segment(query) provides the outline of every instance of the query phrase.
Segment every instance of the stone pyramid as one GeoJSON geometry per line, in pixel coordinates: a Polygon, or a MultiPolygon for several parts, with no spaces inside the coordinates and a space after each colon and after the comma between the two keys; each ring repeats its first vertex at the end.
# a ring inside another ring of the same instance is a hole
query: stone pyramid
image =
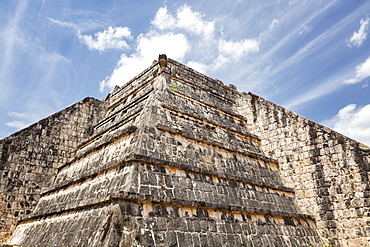
{"type": "Polygon", "coordinates": [[[161,54],[157,62],[122,87],[117,86],[107,98],[105,115],[95,127],[93,135],[79,145],[75,157],[58,167],[58,173],[51,187],[41,193],[41,198],[33,213],[22,218],[7,245],[18,246],[308,246],[323,246],[312,216],[301,213],[294,199],[294,190],[284,186],[278,171],[278,161],[265,156],[261,149],[259,137],[250,133],[247,120],[237,112],[235,100],[241,95],[233,85],[226,86],[221,82],[205,76],[161,54]]]}

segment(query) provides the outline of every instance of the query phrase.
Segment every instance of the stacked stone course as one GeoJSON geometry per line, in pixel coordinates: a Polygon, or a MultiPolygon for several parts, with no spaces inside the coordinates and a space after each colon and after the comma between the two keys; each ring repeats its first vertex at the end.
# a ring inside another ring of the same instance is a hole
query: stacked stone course
{"type": "Polygon", "coordinates": [[[266,155],[277,160],[280,167],[280,172],[284,185],[295,189],[295,196],[302,211],[314,215],[321,236],[328,240],[332,246],[368,246],[370,242],[370,201],[369,197],[370,193],[369,179],[370,165],[370,148],[338,133],[251,93],[247,93],[240,98],[238,111],[248,119],[250,131],[262,139],[261,147],[266,155]]]}
{"type": "Polygon", "coordinates": [[[17,223],[17,217],[31,213],[34,209],[40,196],[41,191],[49,187],[56,174],[57,166],[62,164],[74,156],[77,145],[91,134],[92,128],[97,121],[103,109],[103,102],[92,98],[87,98],[82,101],[77,103],[10,136],[0,140],[0,242],[6,242],[14,230],[17,223]]]}

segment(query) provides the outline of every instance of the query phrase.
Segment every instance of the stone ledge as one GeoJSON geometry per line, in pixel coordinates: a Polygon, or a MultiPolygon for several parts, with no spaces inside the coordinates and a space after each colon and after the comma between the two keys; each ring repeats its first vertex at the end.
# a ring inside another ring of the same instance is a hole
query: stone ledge
{"type": "MultiPolygon", "coordinates": [[[[85,180],[85,179],[98,174],[100,172],[102,172],[106,170],[112,169],[115,167],[125,163],[126,162],[122,162],[127,158],[123,157],[122,160],[115,160],[106,164],[102,166],[100,166],[95,169],[88,171],[87,172],[73,178],[65,181],[56,185],[52,186],[45,190],[39,194],[43,196],[49,193],[61,188],[66,187],[74,183],[85,180]]],[[[132,155],[128,154],[127,157],[131,156],[132,155]]],[[[128,163],[131,160],[127,160],[128,163]]]]}
{"type": "Polygon", "coordinates": [[[103,199],[121,192],[136,195],[135,198],[146,200],[151,200],[151,198],[164,203],[172,203],[177,202],[179,205],[184,200],[186,205],[199,206],[204,206],[216,204],[225,205],[217,207],[222,208],[238,207],[246,209],[250,209],[263,208],[271,211],[271,215],[275,212],[285,212],[299,213],[294,206],[294,198],[281,191],[263,188],[237,181],[194,172],[185,171],[181,169],[140,162],[130,162],[85,180],[81,183],[73,185],[74,188],[66,188],[59,191],[46,197],[42,198],[34,215],[46,214],[61,210],[65,210],[90,204],[95,204],[103,199]]]}
{"type": "Polygon", "coordinates": [[[227,86],[221,81],[220,80],[211,78],[192,69],[188,67],[187,67],[180,63],[171,59],[168,59],[168,62],[173,64],[176,67],[180,67],[182,72],[183,71],[184,71],[188,72],[182,75],[182,79],[178,77],[171,77],[171,79],[181,81],[194,87],[200,88],[200,89],[208,92],[214,96],[226,102],[234,104],[236,102],[232,99],[231,99],[230,95],[220,95],[215,88],[220,89],[220,88],[225,92],[230,92],[233,94],[239,94],[236,90],[231,87],[227,86]],[[183,78],[186,77],[188,78],[187,74],[188,73],[191,73],[193,76],[193,78],[200,79],[200,81],[207,87],[203,87],[198,84],[193,82],[189,80],[184,80],[183,78]]]}
{"type": "MultiPolygon", "coordinates": [[[[99,140],[96,142],[98,143],[93,145],[86,150],[82,152],[77,152],[76,156],[67,162],[56,168],[59,169],[59,170],[64,167],[79,159],[88,153],[99,148],[108,144],[113,141],[113,140],[122,136],[126,134],[128,134],[132,133],[136,131],[137,127],[133,125],[130,125],[121,130],[119,130],[112,134],[108,136],[103,137],[103,140],[99,140]]],[[[121,121],[120,123],[123,125],[129,121],[121,121]]],[[[116,126],[119,127],[119,126],[120,125],[116,126]]]]}
{"type": "Polygon", "coordinates": [[[123,90],[131,84],[137,80],[142,77],[151,70],[155,68],[158,64],[158,62],[154,63],[138,75],[133,78],[121,87],[110,96],[114,96],[121,92],[123,90]]]}
{"type": "MultiPolygon", "coordinates": [[[[121,111],[125,111],[130,108],[134,107],[140,103],[146,100],[154,90],[153,87],[146,88],[144,87],[136,91],[132,92],[124,98],[122,100],[121,98],[119,102],[112,104],[114,105],[109,106],[109,109],[114,108],[113,109],[115,110],[116,107],[121,104],[123,105],[127,102],[124,102],[128,99],[125,99],[129,97],[133,94],[136,94],[134,98],[135,100],[131,101],[125,106],[116,111],[112,111],[109,116],[97,125],[94,127],[98,127],[97,128],[104,125],[105,123],[109,121],[109,119],[113,117],[113,116],[121,111]],[[143,94],[135,99],[135,98],[139,92],[143,94]],[[147,93],[146,91],[141,91],[145,89],[147,89],[147,93]]],[[[143,85],[147,84],[151,82],[147,82],[143,84],[143,85]]],[[[108,111],[109,112],[110,110],[108,110],[108,111]]]]}
{"type": "MultiPolygon", "coordinates": [[[[99,136],[103,134],[116,125],[119,124],[119,122],[112,125],[113,126],[104,126],[106,123],[112,122],[112,118],[113,120],[119,112],[127,111],[129,109],[136,106],[140,103],[144,101],[149,97],[149,93],[140,98],[135,101],[135,104],[130,104],[127,106],[119,110],[112,113],[102,121],[93,128],[97,129],[100,128],[102,125],[105,128],[96,132],[92,137],[85,141],[81,143],[78,147],[79,148],[87,144],[99,136]]],[[[126,119],[130,116],[128,115],[123,118],[124,119],[126,119]]],[[[135,112],[130,115],[132,115],[136,112],[138,111],[136,110],[135,112]]]]}
{"type": "Polygon", "coordinates": [[[192,201],[179,199],[175,199],[170,202],[164,202],[160,200],[158,196],[139,194],[141,193],[123,192],[122,191],[113,194],[111,198],[114,199],[126,199],[135,201],[139,202],[143,202],[145,201],[159,204],[176,206],[181,208],[183,206],[187,206],[199,208],[211,209],[216,210],[226,211],[233,212],[231,211],[239,212],[255,214],[260,214],[273,216],[292,217],[292,218],[309,219],[314,220],[314,216],[305,214],[288,213],[280,211],[275,211],[252,207],[234,206],[215,203],[209,203],[198,201],[192,201]]]}
{"type": "Polygon", "coordinates": [[[233,149],[228,148],[221,144],[221,143],[210,140],[203,140],[196,137],[196,136],[189,132],[185,133],[179,130],[166,125],[161,124],[157,124],[156,127],[158,129],[166,132],[170,132],[170,133],[179,135],[189,139],[201,142],[212,145],[221,149],[225,150],[229,152],[233,152],[237,153],[253,158],[259,159],[269,163],[273,163],[278,164],[277,160],[272,159],[257,153],[245,151],[241,151],[233,149]]]}
{"type": "MultiPolygon", "coordinates": [[[[229,126],[230,123],[223,123],[214,119],[207,119],[206,117],[202,116],[197,116],[192,113],[187,112],[189,111],[179,110],[177,106],[167,104],[163,104],[160,106],[170,111],[187,115],[195,119],[201,120],[201,121],[210,123],[214,125],[219,126],[223,128],[237,133],[240,135],[242,135],[254,140],[255,141],[259,142],[261,141],[259,137],[251,133],[245,131],[246,128],[247,131],[248,126],[243,126],[245,129],[241,128],[243,127],[236,126],[233,124],[235,126],[229,126]]],[[[229,118],[237,118],[247,123],[246,119],[234,114],[221,110],[221,114],[229,118]]],[[[204,108],[205,107],[210,107],[210,108],[215,110],[216,111],[217,107],[210,106],[205,104],[204,108]]],[[[197,102],[194,103],[198,104],[197,102]]],[[[202,106],[201,104],[198,105],[202,106]]],[[[218,110],[217,112],[220,113],[218,110]]]]}
{"type": "MultiPolygon", "coordinates": [[[[84,149],[77,151],[77,153],[75,157],[75,158],[68,162],[70,163],[80,158],[90,152],[108,144],[113,141],[113,140],[121,137],[127,134],[131,134],[137,130],[137,127],[133,125],[130,125],[126,127],[125,128],[116,130],[112,133],[112,132],[107,135],[104,136],[98,140],[93,143],[84,150],[84,149]]],[[[123,125],[125,124],[124,122],[123,125]]]]}
{"type": "MultiPolygon", "coordinates": [[[[128,121],[131,118],[136,115],[141,111],[142,111],[142,108],[140,108],[130,114],[129,114],[123,118],[118,122],[108,127],[103,130],[96,133],[88,139],[82,142],[77,148],[80,149],[85,146],[92,142],[100,136],[112,129],[116,128],[128,121]]],[[[105,125],[105,122],[108,122],[108,120],[114,117],[118,112],[123,111],[128,109],[132,106],[135,106],[130,104],[129,106],[123,108],[107,117],[104,123],[105,125]]],[[[149,95],[146,95],[142,97],[140,101],[139,101],[135,103],[139,103],[147,99],[148,96],[149,98],[149,95]]],[[[99,127],[99,125],[96,125],[95,128],[99,127]]]]}
{"type": "Polygon", "coordinates": [[[227,179],[233,179],[238,181],[247,183],[253,185],[257,185],[257,186],[270,188],[283,191],[286,192],[295,193],[294,189],[286,187],[281,185],[265,184],[260,184],[248,179],[229,174],[225,174],[212,170],[207,169],[205,168],[203,169],[192,166],[186,164],[168,161],[139,154],[133,154],[132,159],[138,161],[142,161],[151,163],[155,164],[159,164],[180,168],[186,170],[212,175],[213,175],[227,179]]]}
{"type": "Polygon", "coordinates": [[[32,214],[24,216],[18,218],[18,222],[23,222],[60,214],[67,212],[86,209],[93,207],[99,206],[104,206],[104,204],[114,203],[114,201],[118,201],[122,200],[129,201],[137,203],[144,203],[144,202],[181,208],[182,206],[189,207],[202,208],[206,210],[217,210],[229,212],[235,212],[251,214],[255,214],[268,215],[274,217],[283,217],[314,220],[315,219],[313,215],[304,214],[278,211],[266,210],[266,209],[251,207],[235,206],[212,203],[190,201],[188,200],[175,199],[171,201],[161,201],[158,196],[148,195],[137,193],[132,192],[120,191],[104,197],[93,200],[89,200],[87,205],[81,205],[77,203],[71,207],[67,208],[59,208],[59,211],[55,211],[47,213],[32,214]]]}
{"type": "MultiPolygon", "coordinates": [[[[229,110],[224,108],[220,106],[215,106],[203,101],[196,99],[193,98],[188,95],[181,93],[177,91],[175,92],[167,89],[166,91],[170,94],[174,95],[183,99],[188,100],[201,106],[209,107],[216,110],[217,112],[221,111],[225,115],[230,115],[231,117],[235,117],[244,121],[247,122],[247,119],[241,115],[229,110]]],[[[255,135],[251,134],[249,135],[253,136],[258,139],[259,138],[255,135]]]]}
{"type": "Polygon", "coordinates": [[[57,185],[52,186],[45,190],[41,192],[41,195],[45,195],[56,190],[84,180],[88,178],[106,170],[112,169],[120,165],[134,161],[141,161],[169,166],[175,167],[194,172],[198,172],[213,175],[227,179],[233,179],[238,181],[247,183],[252,185],[256,185],[262,187],[266,187],[291,193],[295,193],[293,189],[280,185],[257,183],[249,179],[244,178],[229,174],[225,174],[212,170],[199,168],[185,164],[177,163],[159,159],[139,154],[131,153],[123,157],[119,160],[115,160],[104,165],[100,166],[93,170],[88,171],[85,173],[71,179],[65,181],[57,185]]]}

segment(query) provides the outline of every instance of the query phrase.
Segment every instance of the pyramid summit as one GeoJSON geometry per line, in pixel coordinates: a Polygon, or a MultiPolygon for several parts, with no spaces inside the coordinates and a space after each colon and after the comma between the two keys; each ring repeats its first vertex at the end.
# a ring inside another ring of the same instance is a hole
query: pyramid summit
{"type": "Polygon", "coordinates": [[[122,87],[116,86],[103,101],[87,98],[0,141],[1,195],[1,223],[0,234],[4,246],[321,246],[367,246],[370,237],[369,208],[369,192],[370,148],[251,93],[238,92],[236,87],[208,77],[163,55],[149,67],[122,87]]]}

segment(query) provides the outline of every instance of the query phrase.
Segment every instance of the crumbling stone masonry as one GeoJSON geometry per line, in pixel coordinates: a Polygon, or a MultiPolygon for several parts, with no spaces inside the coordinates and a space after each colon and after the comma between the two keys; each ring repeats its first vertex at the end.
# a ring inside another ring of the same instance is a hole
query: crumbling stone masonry
{"type": "MultiPolygon", "coordinates": [[[[218,80],[212,79],[162,55],[158,61],[122,87],[117,87],[102,101],[89,99],[89,107],[70,113],[77,114],[91,120],[79,123],[79,139],[72,136],[73,131],[68,126],[63,141],[76,140],[69,150],[69,160],[58,158],[50,160],[49,166],[58,170],[45,174],[45,181],[35,193],[41,196],[36,207],[30,204],[31,214],[21,216],[15,231],[14,214],[6,220],[5,237],[14,232],[6,245],[11,246],[297,246],[367,246],[370,237],[369,226],[369,203],[368,194],[369,148],[337,133],[250,93],[239,93],[233,85],[226,86],[218,80]],[[93,131],[87,131],[93,126],[93,131]]],[[[3,146],[7,150],[3,163],[16,170],[9,161],[9,156],[19,160],[23,153],[3,146]]],[[[23,157],[24,176],[30,176],[28,170],[33,164],[23,157]]],[[[47,144],[34,138],[32,146],[43,147],[47,144]]],[[[25,135],[20,132],[14,135],[21,139],[25,135]]],[[[0,141],[11,146],[7,141],[11,136],[0,141]]],[[[1,183],[4,195],[7,187],[1,183]]],[[[8,191],[9,196],[20,192],[8,191]]],[[[61,145],[56,148],[57,152],[65,146],[61,145]]],[[[32,186],[25,184],[24,191],[32,186]]],[[[56,120],[50,116],[50,123],[56,120]]],[[[24,133],[35,127],[30,126],[24,133]]]]}
{"type": "Polygon", "coordinates": [[[79,102],[8,137],[0,140],[0,243],[6,241],[14,230],[17,223],[17,217],[31,213],[34,209],[40,196],[41,191],[49,187],[57,172],[56,168],[74,156],[77,144],[89,136],[93,132],[93,127],[97,122],[97,116],[100,116],[103,109],[104,103],[98,100],[91,98],[87,98],[79,102]]]}
{"type": "Polygon", "coordinates": [[[322,237],[329,240],[332,246],[370,246],[370,189],[369,185],[370,159],[370,148],[338,133],[268,101],[251,93],[245,93],[239,99],[239,113],[246,117],[249,124],[249,130],[261,138],[261,148],[267,156],[278,160],[280,173],[285,186],[295,189],[295,197],[302,212],[309,213],[315,216],[316,224],[322,237]]]}

